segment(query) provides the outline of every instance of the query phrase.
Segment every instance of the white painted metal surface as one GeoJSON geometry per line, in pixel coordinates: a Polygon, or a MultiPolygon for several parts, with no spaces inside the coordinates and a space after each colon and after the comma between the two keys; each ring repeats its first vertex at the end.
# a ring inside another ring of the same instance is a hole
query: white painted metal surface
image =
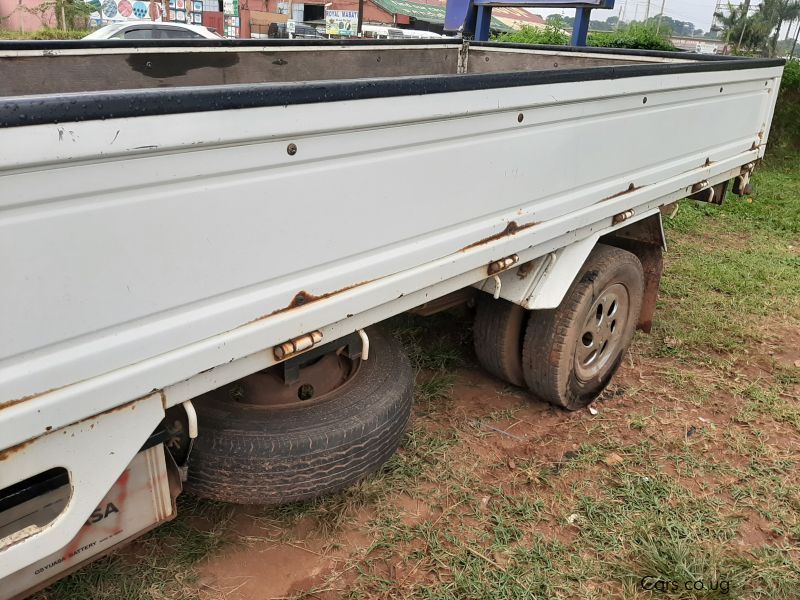
{"type": "Polygon", "coordinates": [[[58,578],[59,574],[69,571],[131,538],[174,516],[174,507],[165,462],[165,453],[163,445],[159,444],[137,454],[82,525],[77,534],[67,545],[3,579],[0,589],[0,600],[25,597],[25,592],[58,578]]]}
{"type": "Polygon", "coordinates": [[[69,544],[159,423],[164,415],[160,396],[155,394],[147,398],[129,403],[114,410],[85,419],[63,428],[54,428],[30,442],[9,448],[4,452],[0,470],[0,489],[4,488],[54,467],[63,467],[68,471],[71,494],[64,510],[52,522],[25,532],[25,536],[10,536],[0,540],[0,579],[40,560],[69,544]]]}
{"type": "MultiPolygon", "coordinates": [[[[228,333],[289,306],[296,293],[327,294],[420,266],[451,254],[465,269],[497,259],[486,245],[460,249],[502,231],[509,222],[538,224],[515,237],[536,241],[615,214],[633,206],[653,188],[685,173],[690,182],[756,158],[773,98],[775,68],[766,73],[739,71],[638,78],[435,95],[12,128],[0,132],[1,179],[0,246],[4,284],[16,293],[0,298],[3,332],[0,402],[12,401],[82,381],[228,333]],[[411,195],[405,186],[385,185],[402,173],[419,179],[411,195]],[[639,191],[602,202],[634,182],[639,191]],[[285,152],[288,142],[299,146],[295,157],[285,152]],[[528,112],[524,123],[517,123],[518,111],[528,112]]],[[[348,316],[345,309],[307,323],[301,309],[271,320],[288,324],[258,343],[268,347],[348,316]]],[[[190,376],[206,363],[182,370],[177,379],[190,376]]],[[[155,380],[146,384],[159,389],[172,381],[155,380]]]]}
{"type": "Polygon", "coordinates": [[[563,258],[555,287],[531,289],[526,301],[538,308],[557,304],[573,276],[567,267],[600,235],[626,224],[612,225],[613,216],[631,209],[637,219],[682,196],[698,181],[721,182],[763,154],[781,69],[769,68],[650,76],[411,96],[29,126],[0,129],[0,280],[11,293],[0,295],[0,450],[34,440],[0,471],[0,489],[52,464],[73,467],[78,478],[68,510],[48,527],[0,553],[0,577],[33,563],[69,541],[160,419],[165,408],[275,363],[272,347],[316,330],[327,342],[439,296],[487,279],[487,265],[516,253],[520,264],[553,253],[563,258]],[[104,449],[104,479],[84,464],[99,448],[104,449]],[[69,446],[54,440],[76,427],[69,446]],[[141,397],[134,410],[114,409],[141,397]],[[87,432],[84,419],[97,419],[97,428],[87,432]]]}

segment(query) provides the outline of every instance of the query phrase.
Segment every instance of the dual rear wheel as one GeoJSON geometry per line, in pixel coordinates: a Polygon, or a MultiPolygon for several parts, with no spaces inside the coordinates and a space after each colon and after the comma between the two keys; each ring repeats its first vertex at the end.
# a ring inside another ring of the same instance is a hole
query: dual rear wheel
{"type": "Polygon", "coordinates": [[[515,304],[482,294],[477,305],[474,333],[475,350],[479,361],[486,370],[511,384],[526,387],[539,399],[569,410],[577,410],[591,403],[604,389],[618,368],[635,332],[639,317],[644,288],[643,266],[634,254],[611,246],[598,244],[587,259],[559,307],[549,310],[527,311],[515,304]]]}

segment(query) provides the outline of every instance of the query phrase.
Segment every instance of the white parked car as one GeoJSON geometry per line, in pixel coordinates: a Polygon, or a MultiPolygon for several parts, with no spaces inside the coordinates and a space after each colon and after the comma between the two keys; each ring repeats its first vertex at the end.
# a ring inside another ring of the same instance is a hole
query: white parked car
{"type": "Polygon", "coordinates": [[[83,38],[93,40],[120,39],[209,39],[221,39],[218,34],[203,26],[188,24],[168,22],[138,21],[127,21],[110,24],[100,28],[83,38]]]}

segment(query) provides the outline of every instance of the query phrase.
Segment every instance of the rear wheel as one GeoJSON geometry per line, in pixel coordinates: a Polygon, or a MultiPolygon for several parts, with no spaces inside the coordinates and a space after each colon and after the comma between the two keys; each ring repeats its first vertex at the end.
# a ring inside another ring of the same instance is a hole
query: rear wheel
{"type": "Polygon", "coordinates": [[[200,497],[242,504],[278,504],[311,498],[347,487],[378,469],[394,452],[400,443],[410,416],[413,393],[413,375],[409,362],[397,341],[382,332],[370,330],[370,360],[351,360],[342,352],[330,353],[301,366],[298,379],[287,386],[278,372],[281,365],[247,377],[197,398],[194,403],[198,416],[199,434],[190,457],[187,490],[200,497]]]}
{"type": "Polygon", "coordinates": [[[480,365],[491,374],[513,385],[525,387],[525,380],[523,374],[521,357],[523,336],[528,313],[525,309],[518,305],[503,299],[494,300],[490,295],[483,293],[478,296],[473,332],[474,347],[480,365]]]}
{"type": "Polygon", "coordinates": [[[631,253],[614,247],[598,244],[589,256],[559,307],[553,310],[533,311],[529,319],[523,346],[522,366],[525,380],[530,390],[542,400],[569,410],[576,410],[589,404],[602,392],[618,368],[635,332],[641,306],[644,284],[643,270],[639,259],[631,253]]]}

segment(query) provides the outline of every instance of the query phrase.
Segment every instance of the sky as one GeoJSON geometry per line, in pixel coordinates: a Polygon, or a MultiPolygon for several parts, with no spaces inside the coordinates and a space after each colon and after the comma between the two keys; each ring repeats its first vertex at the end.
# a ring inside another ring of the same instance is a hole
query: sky
{"type": "MultiPolygon", "coordinates": [[[[695,24],[695,27],[708,31],[710,27],[717,0],[664,0],[664,14],[681,21],[689,21],[695,24]]],[[[614,10],[593,10],[593,19],[604,20],[608,16],[619,15],[624,5],[624,21],[633,20],[634,16],[638,14],[638,20],[643,20],[649,0],[616,0],[614,10]]],[[[650,0],[650,16],[659,14],[662,0],[650,0]]],[[[563,10],[540,10],[533,7],[532,12],[546,16],[550,14],[561,14],[563,10]]],[[[563,9],[564,14],[574,15],[574,9],[563,9]]],[[[751,0],[751,8],[759,5],[759,0],[751,0]]],[[[731,0],[731,4],[739,4],[741,0],[731,0]]],[[[722,0],[723,6],[727,4],[726,0],[722,0]]]]}

